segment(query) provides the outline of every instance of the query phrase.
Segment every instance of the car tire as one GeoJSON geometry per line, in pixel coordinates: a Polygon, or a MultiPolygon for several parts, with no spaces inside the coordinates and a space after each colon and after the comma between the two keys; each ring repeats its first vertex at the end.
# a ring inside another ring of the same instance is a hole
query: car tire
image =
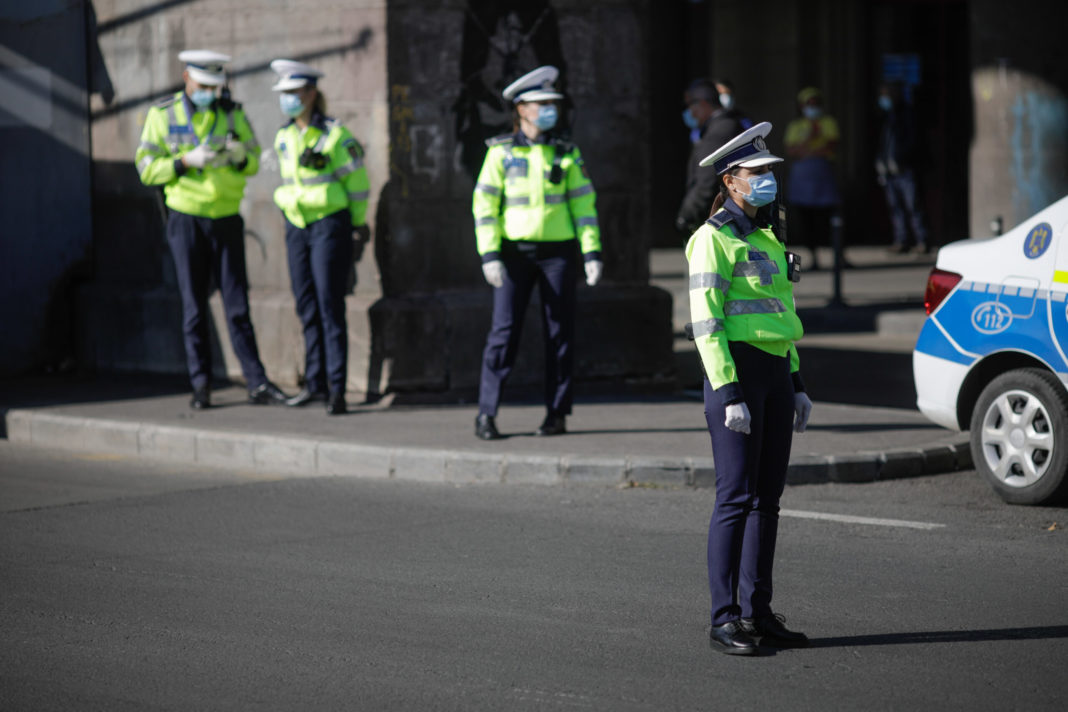
{"type": "Polygon", "coordinates": [[[1049,372],[1034,367],[1006,372],[991,381],[981,393],[972,414],[970,431],[971,449],[975,466],[1003,500],[1007,503],[1033,505],[1049,504],[1064,498],[1068,491],[1068,395],[1056,376],[1049,372]]]}

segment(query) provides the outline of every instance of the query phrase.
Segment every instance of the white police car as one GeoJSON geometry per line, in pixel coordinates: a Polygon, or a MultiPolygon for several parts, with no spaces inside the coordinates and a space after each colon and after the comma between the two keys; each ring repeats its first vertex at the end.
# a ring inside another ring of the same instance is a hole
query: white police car
{"type": "Polygon", "coordinates": [[[1068,200],[1066,196],[1000,237],[956,242],[941,248],[925,292],[926,318],[912,356],[918,408],[934,422],[954,430],[971,429],[971,450],[976,467],[1006,502],[1037,505],[1068,497],[1068,253],[1068,200]]]}

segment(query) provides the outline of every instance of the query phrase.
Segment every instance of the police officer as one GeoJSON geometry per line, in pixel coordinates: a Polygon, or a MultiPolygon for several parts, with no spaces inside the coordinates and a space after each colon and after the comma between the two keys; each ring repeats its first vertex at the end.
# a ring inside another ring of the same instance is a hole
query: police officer
{"type": "Polygon", "coordinates": [[[804,333],[795,309],[791,283],[796,265],[772,230],[762,209],[776,197],[777,184],[769,166],[782,160],[768,151],[764,140],[773,127],[765,121],[738,135],[701,161],[701,166],[713,166],[722,186],[716,213],[692,235],[685,250],[689,262],[692,327],[706,376],[704,383],[705,412],[716,465],[716,501],[708,536],[708,564],[711,601],[711,646],[724,653],[747,655],[757,652],[757,642],[774,647],[800,647],[809,644],[805,635],[785,628],[784,619],[771,611],[772,573],[780,498],[784,489],[793,429],[803,433],[812,407],[800,377],[795,343],[804,333]]]}
{"type": "Polygon", "coordinates": [[[297,312],[303,326],[305,346],[305,383],[301,391],[287,402],[292,406],[301,406],[315,400],[325,400],[327,413],[333,415],[346,413],[345,395],[348,339],[345,300],[347,281],[354,259],[358,259],[369,236],[365,220],[370,187],[363,161],[363,149],[348,130],[335,119],[326,116],[325,99],[317,83],[324,73],[300,62],[278,58],[270,64],[280,78],[272,89],[279,93],[280,109],[290,119],[276,134],[274,146],[278,156],[282,183],[273,196],[284,216],[289,270],[297,312]]]}
{"type": "Polygon", "coordinates": [[[258,172],[260,148],[241,106],[229,99],[228,91],[218,92],[225,82],[224,66],[231,57],[207,50],[186,50],[177,55],[187,66],[183,72],[184,89],[153,106],[148,112],[135,160],[143,184],[163,187],[169,212],[166,233],[175,264],[182,301],[184,340],[193,395],[190,406],[196,409],[210,407],[211,350],[207,299],[213,283],[220,289],[231,339],[249,390],[249,400],[255,404],[283,403],[287,396],[268,380],[260,359],[249,312],[243,221],[238,212],[247,177],[258,172]]]}
{"type": "Polygon", "coordinates": [[[553,86],[559,74],[557,68],[545,65],[521,77],[504,90],[503,97],[514,104],[515,132],[488,140],[488,150],[472,197],[477,243],[485,278],[493,287],[493,322],[484,349],[475,435],[485,441],[501,437],[495,422],[503,385],[515,362],[523,319],[532,290],[537,283],[541,299],[545,348],[545,399],[547,414],[536,434],[546,436],[564,433],[572,404],[572,346],[579,247],[583,255],[586,283],[592,287],[600,280],[603,268],[595,192],[578,148],[556,129],[558,117],[557,101],[564,97],[553,86]]]}

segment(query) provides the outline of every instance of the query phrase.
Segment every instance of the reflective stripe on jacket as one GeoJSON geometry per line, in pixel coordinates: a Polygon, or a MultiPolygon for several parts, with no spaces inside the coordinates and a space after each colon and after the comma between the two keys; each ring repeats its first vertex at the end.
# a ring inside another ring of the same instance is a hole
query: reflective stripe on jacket
{"type": "Polygon", "coordinates": [[[289,222],[301,228],[326,216],[348,208],[354,228],[365,223],[369,190],[369,181],[365,165],[363,148],[346,128],[335,120],[316,114],[303,132],[294,120],[282,127],[275,136],[274,147],[278,156],[282,184],[274,191],[274,200],[289,222]],[[322,155],[326,160],[321,168],[300,165],[300,160],[306,149],[322,155]]]}
{"type": "Polygon", "coordinates": [[[163,186],[168,207],[180,212],[201,217],[219,218],[237,214],[244,192],[247,176],[254,175],[259,169],[260,146],[242,109],[238,105],[229,111],[221,111],[217,102],[208,108],[196,111],[182,91],[149,108],[135,157],[135,163],[142,184],[153,186],[163,186]],[[177,168],[175,162],[201,143],[207,143],[218,153],[223,153],[229,134],[244,145],[246,152],[246,164],[240,168],[229,164],[201,168],[177,168]]]}
{"type": "Polygon", "coordinates": [[[691,237],[686,247],[686,255],[689,262],[689,290],[691,317],[696,344],[707,376],[713,388],[718,389],[738,381],[737,371],[728,347],[728,341],[743,341],[774,355],[790,357],[790,371],[795,374],[800,368],[794,343],[803,336],[803,328],[795,309],[792,285],[788,277],[785,249],[770,229],[763,227],[739,238],[735,222],[724,222],[717,229],[714,218],[702,225],[691,237]]]}
{"type": "Polygon", "coordinates": [[[478,250],[484,261],[496,259],[503,239],[538,242],[557,242],[578,238],[581,250],[587,259],[598,258],[601,250],[600,231],[595,204],[597,195],[585,169],[579,149],[571,144],[531,143],[522,134],[510,135],[488,141],[490,146],[476,184],[472,202],[478,250]],[[559,159],[561,178],[560,183],[551,183],[550,178],[554,157],[559,159]]]}

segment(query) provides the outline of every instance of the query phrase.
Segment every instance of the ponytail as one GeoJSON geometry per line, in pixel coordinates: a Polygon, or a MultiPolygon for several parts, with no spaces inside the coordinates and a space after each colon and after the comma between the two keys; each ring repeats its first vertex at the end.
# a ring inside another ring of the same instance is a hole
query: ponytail
{"type": "Polygon", "coordinates": [[[313,104],[313,114],[316,113],[326,117],[327,102],[322,90],[317,87],[315,88],[316,94],[313,104]]]}

